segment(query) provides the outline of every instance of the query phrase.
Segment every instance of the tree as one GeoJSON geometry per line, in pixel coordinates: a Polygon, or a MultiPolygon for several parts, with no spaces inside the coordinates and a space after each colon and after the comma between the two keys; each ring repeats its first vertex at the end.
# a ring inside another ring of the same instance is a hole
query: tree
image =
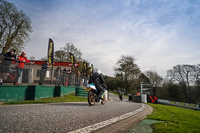
{"type": "Polygon", "coordinates": [[[162,82],[163,78],[159,75],[158,74],[155,70],[149,70],[144,73],[146,77],[148,77],[149,80],[151,84],[155,84],[157,86],[161,86],[162,84],[162,82]]]}
{"type": "Polygon", "coordinates": [[[56,52],[55,50],[55,54],[54,57],[56,61],[58,61],[62,62],[66,61],[66,52],[65,54],[64,50],[57,50],[56,52]]]}
{"type": "Polygon", "coordinates": [[[25,46],[25,43],[28,39],[29,41],[29,33],[32,32],[31,21],[29,17],[25,15],[25,14],[22,10],[18,11],[14,4],[1,0],[0,1],[0,47],[2,50],[2,54],[4,54],[11,48],[15,48],[17,53],[18,52],[22,50],[21,49],[25,46]]]}
{"type": "Polygon", "coordinates": [[[174,66],[173,69],[167,71],[167,77],[171,78],[172,81],[177,82],[181,85],[183,90],[184,90],[184,94],[186,98],[187,103],[188,102],[191,102],[192,98],[191,100],[191,95],[190,88],[191,90],[191,85],[194,85],[196,81],[196,76],[197,72],[195,66],[196,65],[176,65],[178,66],[174,66]]]}
{"type": "Polygon", "coordinates": [[[150,83],[150,81],[148,77],[143,73],[140,73],[138,80],[138,84],[142,83],[140,82],[146,83],[150,83]]]}
{"type": "Polygon", "coordinates": [[[198,86],[200,86],[200,64],[196,65],[195,68],[196,72],[195,76],[196,82],[194,83],[198,86]]]}
{"type": "Polygon", "coordinates": [[[104,77],[107,87],[108,90],[116,90],[117,89],[117,85],[115,81],[117,80],[113,77],[108,76],[104,75],[106,76],[104,77]]]}
{"type": "Polygon", "coordinates": [[[137,80],[140,74],[140,70],[136,63],[135,62],[136,59],[134,57],[130,56],[125,56],[123,54],[116,64],[118,66],[115,68],[115,72],[122,75],[123,79],[122,77],[124,83],[124,87],[126,91],[127,92],[125,93],[130,92],[130,90],[133,84],[134,80],[137,80]]]}
{"type": "Polygon", "coordinates": [[[60,48],[64,50],[67,55],[68,58],[66,59],[69,59],[69,54],[70,52],[73,53],[77,62],[80,61],[81,61],[82,57],[82,55],[81,51],[77,48],[75,46],[73,43],[69,44],[71,43],[66,43],[64,47],[60,48]]]}
{"type": "Polygon", "coordinates": [[[47,60],[47,56],[45,56],[39,60],[43,61],[47,60]]]}
{"type": "Polygon", "coordinates": [[[75,47],[73,43],[66,43],[65,46],[60,48],[60,50],[55,51],[55,59],[58,61],[62,61],[71,62],[70,56],[69,54],[70,52],[73,53],[76,60],[76,62],[78,62],[82,60],[82,55],[81,51],[77,48],[75,47]]]}
{"type": "Polygon", "coordinates": [[[35,58],[36,57],[32,56],[31,55],[30,60],[34,60],[35,58]]]}
{"type": "Polygon", "coordinates": [[[123,76],[122,73],[117,73],[115,76],[115,81],[114,79],[115,85],[118,87],[116,88],[114,89],[123,88],[125,87],[123,76]]]}
{"type": "Polygon", "coordinates": [[[168,96],[168,100],[170,100],[180,102],[186,102],[182,100],[184,100],[184,99],[182,95],[183,94],[182,91],[184,91],[180,88],[182,87],[176,84],[171,84],[169,83],[165,85],[165,89],[167,90],[168,96]]]}

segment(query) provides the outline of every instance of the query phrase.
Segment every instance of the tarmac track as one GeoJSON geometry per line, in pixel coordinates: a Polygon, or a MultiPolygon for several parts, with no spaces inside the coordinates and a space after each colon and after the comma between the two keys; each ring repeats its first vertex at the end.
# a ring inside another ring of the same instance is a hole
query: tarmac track
{"type": "Polygon", "coordinates": [[[67,103],[45,104],[23,105],[4,105],[0,106],[0,133],[6,133],[19,132],[23,133],[36,132],[50,133],[53,132],[64,133],[72,131],[76,131],[79,129],[93,125],[100,122],[109,120],[140,109],[143,105],[139,103],[128,102],[128,98],[124,97],[123,101],[120,101],[117,96],[111,95],[110,96],[114,101],[109,101],[104,105],[97,103],[93,106],[89,106],[87,102],[71,103],[67,103]]]}

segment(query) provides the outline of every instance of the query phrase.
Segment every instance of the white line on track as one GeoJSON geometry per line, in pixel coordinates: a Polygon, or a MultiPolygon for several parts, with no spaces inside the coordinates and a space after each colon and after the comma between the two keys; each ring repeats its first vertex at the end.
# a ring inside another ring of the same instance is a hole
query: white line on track
{"type": "Polygon", "coordinates": [[[109,120],[104,121],[99,123],[94,124],[90,126],[85,127],[74,131],[68,132],[71,133],[87,133],[98,130],[99,129],[109,125],[117,122],[121,120],[125,119],[138,113],[144,110],[144,105],[143,103],[142,107],[136,110],[125,114],[111,119],[109,120]]]}

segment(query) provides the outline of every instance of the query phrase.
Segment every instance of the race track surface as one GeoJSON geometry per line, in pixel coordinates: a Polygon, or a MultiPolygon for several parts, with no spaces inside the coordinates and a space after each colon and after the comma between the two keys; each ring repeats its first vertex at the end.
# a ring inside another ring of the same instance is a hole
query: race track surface
{"type": "Polygon", "coordinates": [[[41,132],[45,133],[54,132],[64,133],[82,128],[97,123],[114,118],[119,116],[133,111],[138,109],[142,107],[142,104],[130,102],[125,97],[123,101],[120,101],[118,97],[113,95],[109,95],[114,101],[108,101],[104,106],[100,103],[96,103],[95,106],[89,106],[87,102],[71,103],[67,103],[45,104],[23,105],[4,105],[0,106],[0,133],[23,132],[41,132]]]}

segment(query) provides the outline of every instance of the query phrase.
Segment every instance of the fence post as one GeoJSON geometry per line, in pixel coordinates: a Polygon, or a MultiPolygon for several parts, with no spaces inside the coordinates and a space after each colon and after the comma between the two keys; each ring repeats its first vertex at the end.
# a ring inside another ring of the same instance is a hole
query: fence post
{"type": "Polygon", "coordinates": [[[30,85],[30,81],[31,75],[30,77],[31,74],[30,73],[31,63],[29,63],[28,76],[28,85],[30,85]]]}

